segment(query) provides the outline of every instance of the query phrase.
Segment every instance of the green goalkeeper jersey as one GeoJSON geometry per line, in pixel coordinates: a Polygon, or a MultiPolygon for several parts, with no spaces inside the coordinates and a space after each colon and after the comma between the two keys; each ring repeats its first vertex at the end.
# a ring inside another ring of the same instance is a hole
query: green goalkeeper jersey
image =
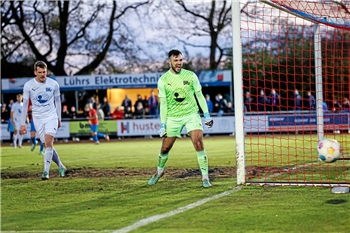
{"type": "Polygon", "coordinates": [[[161,98],[166,98],[167,102],[167,117],[175,117],[175,118],[187,116],[194,113],[199,113],[199,109],[194,95],[195,92],[201,91],[202,88],[199,82],[197,75],[193,72],[188,70],[183,69],[177,74],[173,74],[170,70],[163,74],[158,81],[158,96],[161,98]]]}

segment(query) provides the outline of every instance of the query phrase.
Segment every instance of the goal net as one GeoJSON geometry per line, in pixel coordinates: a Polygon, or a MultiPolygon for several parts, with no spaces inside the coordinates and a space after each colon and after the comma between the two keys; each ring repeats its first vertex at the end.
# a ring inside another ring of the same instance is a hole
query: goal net
{"type": "Polygon", "coordinates": [[[242,57],[243,92],[240,91],[244,105],[244,131],[245,184],[276,185],[340,186],[350,186],[350,120],[349,116],[350,82],[350,2],[344,1],[273,1],[256,1],[248,4],[241,2],[240,7],[246,14],[241,13],[240,24],[240,34],[242,57]],[[340,159],[333,163],[326,163],[318,160],[317,146],[319,139],[336,139],[342,147],[342,154],[340,159]]]}

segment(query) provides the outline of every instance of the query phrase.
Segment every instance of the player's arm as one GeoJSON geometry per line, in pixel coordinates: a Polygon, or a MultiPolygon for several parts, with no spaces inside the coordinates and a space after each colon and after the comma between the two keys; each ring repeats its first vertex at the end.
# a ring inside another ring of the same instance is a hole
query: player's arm
{"type": "Polygon", "coordinates": [[[28,108],[28,100],[27,98],[23,98],[23,104],[21,116],[20,123],[21,127],[20,125],[20,134],[26,134],[26,127],[25,123],[26,123],[28,116],[27,118],[28,108]]]}
{"type": "Polygon", "coordinates": [[[208,111],[208,107],[206,101],[206,100],[202,92],[203,91],[198,91],[194,93],[196,94],[195,95],[198,101],[198,103],[203,112],[204,113],[210,112],[208,111]]]}
{"type": "Polygon", "coordinates": [[[167,101],[166,97],[162,97],[158,99],[160,99],[160,117],[161,123],[166,123],[167,115],[167,101]]]}
{"type": "Polygon", "coordinates": [[[60,95],[61,97],[59,86],[59,84],[54,79],[54,103],[56,108],[56,112],[58,117],[58,127],[59,129],[61,125],[62,115],[62,107],[61,100],[60,95]]]}
{"type": "Polygon", "coordinates": [[[57,96],[55,96],[54,100],[55,102],[56,110],[58,117],[58,127],[59,129],[61,125],[61,121],[62,117],[61,118],[62,108],[61,99],[59,95],[57,96]]]}
{"type": "Polygon", "coordinates": [[[167,114],[168,110],[167,103],[166,95],[163,81],[159,79],[158,84],[158,94],[160,102],[160,114],[161,126],[158,133],[159,133],[160,137],[162,137],[166,136],[166,126],[167,114]]]}
{"type": "Polygon", "coordinates": [[[198,103],[203,112],[205,120],[205,123],[209,129],[210,128],[213,126],[213,120],[210,116],[205,98],[202,92],[202,88],[199,82],[198,77],[194,74],[193,82],[193,86],[195,93],[195,95],[198,101],[198,103]]]}
{"type": "Polygon", "coordinates": [[[11,119],[11,123],[14,124],[15,119],[14,118],[14,112],[13,107],[12,105],[10,115],[11,119]]]}

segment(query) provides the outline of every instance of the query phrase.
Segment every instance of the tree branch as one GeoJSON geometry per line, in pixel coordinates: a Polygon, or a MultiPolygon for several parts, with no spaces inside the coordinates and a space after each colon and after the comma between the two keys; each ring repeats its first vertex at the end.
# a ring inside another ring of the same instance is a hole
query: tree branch
{"type": "Polygon", "coordinates": [[[30,36],[27,34],[24,28],[24,18],[23,20],[24,14],[22,4],[24,3],[21,1],[18,2],[17,10],[14,4],[15,3],[11,1],[10,4],[12,5],[10,5],[13,16],[19,29],[22,35],[30,47],[36,58],[43,61],[47,64],[49,69],[52,69],[53,67],[51,64],[47,63],[47,58],[42,55],[36,47],[30,36]],[[21,16],[21,17],[18,16],[18,12],[21,16]]]}
{"type": "Polygon", "coordinates": [[[76,75],[83,74],[88,74],[92,72],[101,62],[104,58],[107,52],[112,40],[113,36],[113,32],[114,16],[116,11],[117,5],[116,1],[114,0],[113,2],[113,6],[110,17],[109,22],[109,28],[108,35],[106,39],[104,47],[100,53],[98,54],[97,55],[93,61],[76,73],[76,75]]]}
{"type": "Polygon", "coordinates": [[[34,11],[40,14],[43,24],[43,31],[44,35],[46,35],[49,39],[49,47],[48,51],[42,56],[46,57],[52,52],[53,48],[53,40],[51,35],[47,29],[47,24],[45,16],[45,13],[42,12],[37,9],[37,5],[38,3],[36,0],[33,5],[34,11]]]}

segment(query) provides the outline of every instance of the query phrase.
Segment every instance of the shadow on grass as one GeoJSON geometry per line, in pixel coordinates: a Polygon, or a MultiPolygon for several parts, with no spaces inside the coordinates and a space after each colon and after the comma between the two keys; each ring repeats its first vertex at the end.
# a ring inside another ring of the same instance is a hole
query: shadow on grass
{"type": "Polygon", "coordinates": [[[332,205],[338,204],[342,204],[347,202],[347,200],[343,199],[330,199],[332,200],[328,200],[327,199],[326,204],[334,204],[332,205]]]}

